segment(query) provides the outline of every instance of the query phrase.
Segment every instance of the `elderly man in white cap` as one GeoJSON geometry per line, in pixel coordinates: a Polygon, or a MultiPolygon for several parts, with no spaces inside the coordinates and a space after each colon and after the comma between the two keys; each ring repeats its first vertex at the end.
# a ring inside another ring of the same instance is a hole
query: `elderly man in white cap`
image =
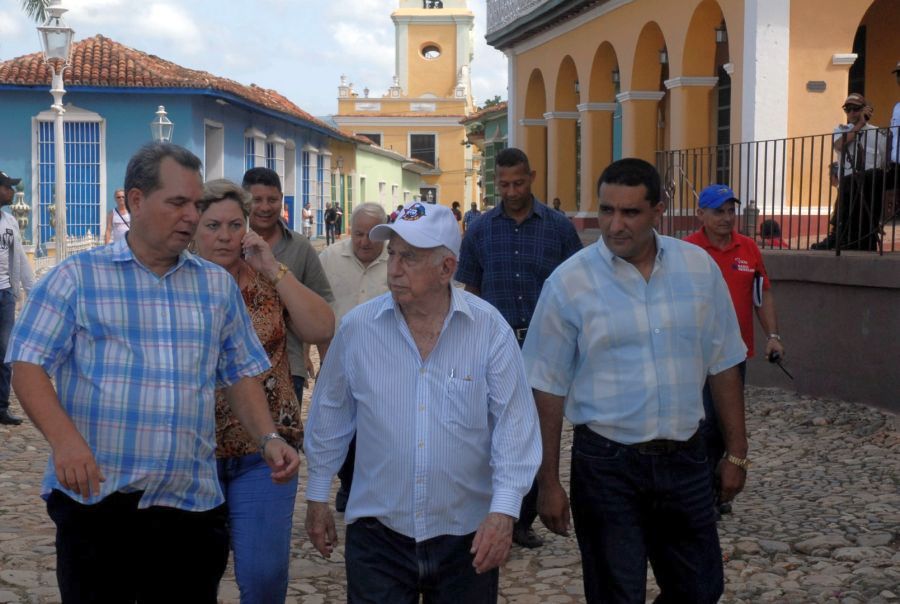
{"type": "Polygon", "coordinates": [[[306,528],[313,545],[328,558],[338,540],[328,501],[332,478],[343,460],[354,429],[357,435],[357,454],[352,489],[346,511],[347,530],[345,552],[349,602],[419,602],[420,595],[433,602],[494,603],[497,599],[499,566],[506,560],[511,544],[513,524],[541,460],[541,448],[536,411],[514,334],[500,313],[485,301],[450,285],[456,268],[461,239],[452,211],[442,206],[414,202],[403,209],[394,223],[375,226],[368,236],[374,241],[387,241],[389,292],[355,308],[343,318],[328,353],[315,390],[304,442],[309,468],[306,528]]]}

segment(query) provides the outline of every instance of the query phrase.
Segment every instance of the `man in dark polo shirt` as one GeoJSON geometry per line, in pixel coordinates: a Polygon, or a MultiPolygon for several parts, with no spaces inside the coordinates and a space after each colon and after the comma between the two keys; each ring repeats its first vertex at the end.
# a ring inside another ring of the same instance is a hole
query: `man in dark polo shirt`
{"type": "MultiPolygon", "coordinates": [[[[496,183],[502,202],[470,225],[463,240],[455,279],[464,284],[466,290],[485,299],[498,309],[513,329],[520,346],[524,343],[530,321],[545,281],[557,266],[582,248],[582,244],[573,226],[566,216],[549,208],[532,194],[531,188],[535,175],[525,154],[517,148],[507,148],[496,156],[496,183]]],[[[543,544],[531,527],[537,515],[537,482],[523,501],[521,513],[514,529],[513,541],[530,549],[543,544]]]]}
{"type": "MultiPolygon", "coordinates": [[[[767,338],[765,353],[767,357],[774,353],[780,356],[785,355],[781,336],[778,332],[774,300],[762,256],[754,240],[735,231],[736,207],[740,202],[730,188],[721,184],[712,184],[702,190],[699,196],[697,215],[702,225],[700,229],[684,239],[702,248],[711,256],[720,269],[727,285],[734,306],[748,358],[754,356],[754,341],[753,318],[754,311],[767,338]],[[755,280],[760,282],[755,286],[759,289],[756,301],[753,294],[755,280]]],[[[704,407],[706,418],[702,430],[706,440],[712,472],[725,453],[725,445],[713,403],[708,381],[703,390],[704,407]]],[[[717,506],[720,513],[728,513],[731,509],[731,503],[722,503],[717,506]]],[[[746,360],[738,365],[742,381],[746,373],[746,360]]]]}

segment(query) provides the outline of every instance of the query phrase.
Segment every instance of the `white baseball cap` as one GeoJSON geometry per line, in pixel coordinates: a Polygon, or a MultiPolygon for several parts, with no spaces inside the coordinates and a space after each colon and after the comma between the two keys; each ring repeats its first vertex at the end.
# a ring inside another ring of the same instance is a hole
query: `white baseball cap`
{"type": "Polygon", "coordinates": [[[391,224],[381,224],[372,228],[368,234],[371,241],[388,241],[392,232],[397,234],[412,246],[425,249],[446,246],[455,256],[459,256],[461,241],[461,237],[455,216],[449,208],[441,205],[421,203],[417,201],[406,206],[399,212],[395,222],[391,224]]]}

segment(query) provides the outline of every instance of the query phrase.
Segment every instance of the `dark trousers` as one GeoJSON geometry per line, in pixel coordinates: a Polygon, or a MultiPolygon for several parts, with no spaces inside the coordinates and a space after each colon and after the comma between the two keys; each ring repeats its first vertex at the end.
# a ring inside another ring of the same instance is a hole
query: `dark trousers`
{"type": "Polygon", "coordinates": [[[348,603],[353,604],[367,603],[418,604],[421,594],[424,604],[495,604],[497,600],[499,569],[478,575],[471,564],[475,557],[469,552],[475,533],[462,536],[444,535],[420,542],[391,530],[374,518],[362,518],[347,526],[345,552],[346,573],[348,580],[348,603]]]}
{"type": "Polygon", "coordinates": [[[114,493],[93,506],[76,502],[60,491],[54,490],[47,500],[48,514],[56,525],[57,577],[63,603],[152,603],[167,602],[216,604],[218,585],[226,566],[228,554],[227,513],[224,505],[206,512],[191,512],[163,507],[137,508],[142,493],[114,493]]]}
{"type": "Polygon", "coordinates": [[[337,475],[340,481],[340,489],[348,498],[352,486],[352,482],[355,462],[356,436],[355,433],[349,444],[347,455],[337,475]]]}
{"type": "Polygon", "coordinates": [[[883,170],[872,169],[845,176],[840,180],[836,230],[837,241],[842,249],[877,251],[881,224],[883,195],[885,183],[883,170]]]}
{"type": "Polygon", "coordinates": [[[334,223],[330,224],[326,223],[326,245],[334,244],[335,240],[335,234],[336,228],[334,223]]]}
{"type": "Polygon", "coordinates": [[[10,364],[2,362],[5,357],[9,338],[15,321],[15,310],[16,300],[11,288],[0,290],[0,411],[8,410],[9,405],[9,401],[11,378],[11,368],[10,364]]]}
{"type": "MultiPolygon", "coordinates": [[[[724,440],[712,396],[708,379],[703,387],[703,402],[705,417],[700,427],[700,432],[706,445],[709,470],[712,482],[714,504],[718,504],[717,468],[726,451],[724,440]]],[[[740,373],[742,388],[745,381],[747,364],[745,360],[738,365],[740,373]]]]}
{"type": "MultiPolygon", "coordinates": [[[[515,525],[517,529],[530,529],[538,514],[537,508],[538,490],[538,483],[536,477],[531,488],[522,501],[519,517],[515,525]]],[[[514,328],[514,332],[521,350],[527,335],[528,327],[527,325],[522,328],[514,328]]]]}
{"type": "Polygon", "coordinates": [[[656,603],[716,603],[724,588],[722,561],[713,507],[709,500],[710,481],[704,444],[701,438],[695,437],[678,451],[649,453],[603,438],[584,426],[576,426],[573,447],[571,473],[571,501],[575,531],[582,557],[586,603],[645,603],[648,558],[661,592],[656,603]]]}

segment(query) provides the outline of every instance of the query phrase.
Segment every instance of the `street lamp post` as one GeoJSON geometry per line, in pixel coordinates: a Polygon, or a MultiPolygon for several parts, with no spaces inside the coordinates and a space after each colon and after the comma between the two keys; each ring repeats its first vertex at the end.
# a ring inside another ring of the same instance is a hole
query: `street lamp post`
{"type": "Polygon", "coordinates": [[[67,255],[66,197],[65,148],[63,118],[64,114],[63,98],[65,91],[63,80],[63,72],[70,62],[74,31],[61,19],[67,9],[61,6],[61,0],[51,0],[47,9],[49,16],[43,26],[37,27],[41,38],[43,58],[52,71],[52,84],[50,92],[55,102],[50,106],[55,111],[54,130],[55,172],[55,203],[56,207],[55,236],[57,262],[63,260],[67,255]]]}

